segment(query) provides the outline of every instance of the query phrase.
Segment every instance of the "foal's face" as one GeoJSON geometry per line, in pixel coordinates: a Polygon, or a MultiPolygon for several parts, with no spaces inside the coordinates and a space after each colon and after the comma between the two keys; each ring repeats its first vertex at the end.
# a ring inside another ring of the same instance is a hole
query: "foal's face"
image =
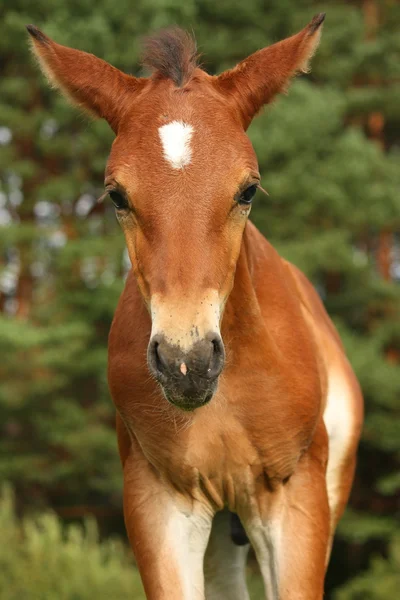
{"type": "Polygon", "coordinates": [[[243,232],[259,177],[256,159],[245,130],[256,113],[286,86],[295,72],[307,70],[309,60],[318,44],[324,14],[319,14],[298,34],[251,55],[233,69],[215,77],[210,76],[196,66],[193,41],[180,30],[162,32],[152,40],[145,58],[154,73],[148,79],[129,76],[92,55],[57,44],[33,26],[28,26],[35,53],[47,77],[73,101],[95,115],[106,119],[116,134],[106,173],[106,186],[115,204],[139,287],[152,318],[152,330],[148,350],[148,363],[151,372],[160,383],[168,400],[184,409],[195,409],[211,399],[224,363],[224,350],[219,328],[224,305],[231,289],[243,232]]]}
{"type": "Polygon", "coordinates": [[[220,334],[220,323],[225,302],[231,290],[243,232],[259,178],[256,157],[242,125],[222,97],[215,94],[206,75],[200,72],[183,90],[175,87],[171,81],[157,81],[127,116],[113,145],[106,173],[105,185],[116,205],[117,216],[125,235],[130,257],[140,290],[151,314],[152,329],[148,353],[148,362],[151,372],[161,384],[168,400],[184,408],[193,408],[203,404],[211,398],[224,363],[224,349],[220,334]]]}

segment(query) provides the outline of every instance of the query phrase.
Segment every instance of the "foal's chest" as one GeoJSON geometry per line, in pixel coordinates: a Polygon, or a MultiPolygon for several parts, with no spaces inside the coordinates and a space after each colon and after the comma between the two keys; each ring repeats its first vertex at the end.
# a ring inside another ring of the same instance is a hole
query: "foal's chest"
{"type": "MultiPolygon", "coordinates": [[[[311,428],[283,432],[288,420],[281,416],[281,426],[276,419],[261,419],[261,413],[254,419],[240,419],[233,406],[228,412],[224,410],[223,401],[216,396],[214,406],[203,407],[198,416],[194,415],[184,430],[177,429],[176,435],[164,435],[162,445],[149,447],[148,457],[171,488],[188,497],[210,505],[212,509],[220,510],[225,506],[234,511],[253,502],[255,498],[273,490],[293,474],[301,454],[311,440],[311,428]]],[[[145,453],[148,440],[141,446],[145,453]]]]}

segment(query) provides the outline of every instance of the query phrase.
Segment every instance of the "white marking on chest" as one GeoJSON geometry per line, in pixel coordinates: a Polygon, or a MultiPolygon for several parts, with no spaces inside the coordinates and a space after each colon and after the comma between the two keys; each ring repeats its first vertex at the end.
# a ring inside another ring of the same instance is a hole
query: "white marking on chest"
{"type": "Polygon", "coordinates": [[[159,133],[163,149],[164,156],[174,169],[181,169],[185,166],[189,165],[191,161],[191,148],[190,143],[193,132],[192,126],[179,121],[173,121],[159,128],[159,133]]]}

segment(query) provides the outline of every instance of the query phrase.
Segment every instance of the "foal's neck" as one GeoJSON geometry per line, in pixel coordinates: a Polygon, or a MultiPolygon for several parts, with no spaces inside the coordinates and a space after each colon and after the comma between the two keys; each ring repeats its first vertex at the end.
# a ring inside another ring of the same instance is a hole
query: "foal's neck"
{"type": "Polygon", "coordinates": [[[286,264],[271,245],[252,223],[248,222],[243,238],[240,253],[237,264],[233,288],[227,302],[222,323],[222,337],[231,347],[233,342],[236,348],[241,346],[249,351],[256,347],[261,351],[260,343],[266,355],[276,351],[277,340],[284,328],[288,332],[294,326],[294,321],[298,322],[299,308],[294,285],[286,264]]]}
{"type": "Polygon", "coordinates": [[[265,239],[251,222],[248,222],[244,233],[241,247],[239,257],[237,262],[232,291],[228,299],[223,322],[228,321],[230,325],[235,325],[236,333],[244,327],[248,329],[257,324],[261,317],[259,302],[257,296],[257,289],[261,277],[267,277],[267,270],[268,258],[267,254],[268,244],[265,239]]]}

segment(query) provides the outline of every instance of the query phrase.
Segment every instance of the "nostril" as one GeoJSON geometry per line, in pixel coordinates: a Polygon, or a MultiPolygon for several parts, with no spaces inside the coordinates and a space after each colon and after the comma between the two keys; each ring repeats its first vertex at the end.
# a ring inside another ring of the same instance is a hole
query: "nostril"
{"type": "Polygon", "coordinates": [[[224,346],[222,340],[219,336],[215,336],[211,341],[213,348],[209,367],[208,372],[208,377],[211,379],[216,378],[220,374],[222,370],[224,365],[225,355],[224,346]]]}
{"type": "Polygon", "coordinates": [[[158,372],[162,372],[163,365],[162,364],[159,353],[159,343],[157,342],[155,342],[153,348],[154,360],[156,369],[158,372]]]}
{"type": "Polygon", "coordinates": [[[160,342],[156,339],[150,342],[148,349],[148,363],[150,370],[157,379],[162,376],[165,371],[165,365],[162,359],[160,349],[160,342]]]}
{"type": "Polygon", "coordinates": [[[222,342],[221,338],[217,337],[212,340],[212,342],[214,350],[215,353],[219,353],[220,354],[222,350],[222,342]]]}

